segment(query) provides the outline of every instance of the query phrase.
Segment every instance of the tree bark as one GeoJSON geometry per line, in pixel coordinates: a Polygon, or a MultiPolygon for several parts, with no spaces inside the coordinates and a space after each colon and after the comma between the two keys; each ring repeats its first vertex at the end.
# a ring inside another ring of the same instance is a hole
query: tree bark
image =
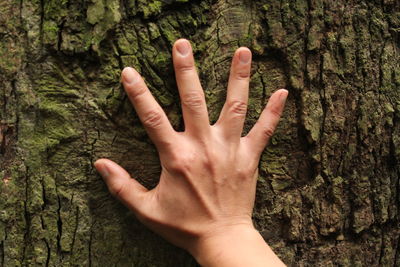
{"type": "Polygon", "coordinates": [[[196,266],[195,261],[183,251],[174,247],[142,226],[128,210],[109,195],[105,185],[92,166],[98,157],[107,157],[119,163],[149,189],[157,184],[160,170],[157,152],[142,127],[119,82],[122,67],[132,66],[138,69],[177,130],[184,130],[171,59],[171,46],[180,37],[191,39],[212,122],[216,120],[224,101],[231,56],[238,46],[248,46],[253,52],[251,91],[245,133],[255,123],[271,92],[278,88],[288,88],[290,96],[278,129],[262,156],[254,216],[256,226],[283,261],[291,266],[400,266],[400,260],[400,67],[400,3],[395,0],[366,1],[292,0],[193,0],[1,0],[0,8],[0,266],[196,266]]]}

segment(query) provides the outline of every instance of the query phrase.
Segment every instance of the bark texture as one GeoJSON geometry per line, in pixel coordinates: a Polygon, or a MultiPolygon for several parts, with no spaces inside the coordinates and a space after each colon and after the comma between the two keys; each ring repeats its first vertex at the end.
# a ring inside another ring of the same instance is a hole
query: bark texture
{"type": "Polygon", "coordinates": [[[157,184],[160,170],[157,152],[143,129],[119,82],[123,66],[133,66],[143,74],[152,92],[166,111],[175,128],[182,131],[183,125],[171,61],[171,47],[176,38],[185,37],[192,41],[212,121],[216,120],[224,101],[230,61],[233,51],[240,46],[248,46],[254,54],[249,108],[246,131],[254,124],[272,91],[278,88],[288,88],[290,93],[285,112],[277,131],[262,157],[254,217],[255,223],[267,241],[287,264],[293,266],[400,266],[400,65],[400,3],[396,0],[258,0],[13,0],[0,0],[0,266],[196,266],[195,261],[183,251],[170,245],[138,223],[129,211],[110,196],[91,164],[99,157],[107,157],[119,163],[149,189],[157,184]]]}

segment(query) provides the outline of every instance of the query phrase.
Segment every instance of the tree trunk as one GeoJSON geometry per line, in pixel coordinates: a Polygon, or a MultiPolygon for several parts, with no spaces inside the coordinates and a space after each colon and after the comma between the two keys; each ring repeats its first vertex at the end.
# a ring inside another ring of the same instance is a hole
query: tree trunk
{"type": "Polygon", "coordinates": [[[130,211],[110,196],[105,185],[91,165],[98,157],[107,157],[119,163],[149,189],[157,184],[160,168],[156,150],[146,134],[119,81],[122,67],[132,66],[138,69],[177,130],[184,129],[171,60],[171,48],[174,41],[182,36],[192,41],[212,123],[216,120],[224,101],[231,56],[238,46],[248,46],[253,52],[251,91],[245,133],[254,124],[272,91],[278,88],[288,88],[290,97],[277,131],[262,157],[254,215],[255,225],[286,264],[294,266],[400,266],[400,260],[400,65],[400,3],[396,0],[351,1],[307,0],[192,0],[1,0],[0,7],[0,265],[8,266],[196,266],[195,261],[185,252],[167,243],[140,224],[130,211]]]}

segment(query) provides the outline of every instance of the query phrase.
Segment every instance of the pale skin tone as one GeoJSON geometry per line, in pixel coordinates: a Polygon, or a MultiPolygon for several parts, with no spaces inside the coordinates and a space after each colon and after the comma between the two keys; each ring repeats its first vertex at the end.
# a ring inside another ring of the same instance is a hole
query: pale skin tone
{"type": "Polygon", "coordinates": [[[251,58],[250,50],[244,47],[238,48],[233,56],[228,85],[226,102],[215,125],[210,125],[203,91],[196,70],[190,44],[186,39],[180,39],[174,43],[172,54],[177,83],[181,100],[185,128],[185,132],[178,132],[173,129],[166,115],[152,95],[138,72],[129,66],[122,71],[122,82],[126,92],[145,128],[158,150],[162,169],[159,183],[153,190],[148,190],[135,180],[119,165],[107,159],[100,159],[95,162],[95,166],[105,181],[111,193],[135,213],[136,217],[145,225],[172,243],[188,251],[203,266],[285,266],[263,239],[252,223],[252,212],[254,204],[259,161],[261,154],[275,130],[283,110],[288,93],[285,89],[278,90],[272,94],[260,117],[248,134],[242,137],[243,126],[246,115],[249,89],[251,58]]]}

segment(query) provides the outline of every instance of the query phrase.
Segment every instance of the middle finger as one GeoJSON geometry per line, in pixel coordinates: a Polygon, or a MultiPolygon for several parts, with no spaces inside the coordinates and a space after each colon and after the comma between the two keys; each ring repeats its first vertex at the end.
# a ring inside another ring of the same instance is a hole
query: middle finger
{"type": "Polygon", "coordinates": [[[194,64],[194,60],[190,43],[186,39],[181,39],[176,41],[173,48],[173,60],[176,76],[177,83],[181,100],[182,109],[185,126],[185,131],[195,135],[203,135],[207,133],[210,128],[207,108],[204,95],[196,69],[194,64]]]}

